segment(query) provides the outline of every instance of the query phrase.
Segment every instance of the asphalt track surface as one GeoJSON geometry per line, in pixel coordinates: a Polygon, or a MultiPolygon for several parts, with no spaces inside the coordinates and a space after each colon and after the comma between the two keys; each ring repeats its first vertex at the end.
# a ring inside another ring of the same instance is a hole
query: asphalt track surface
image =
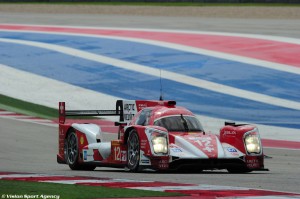
{"type": "MultiPolygon", "coordinates": [[[[238,174],[232,175],[224,171],[214,172],[209,171],[197,174],[175,173],[168,174],[146,173],[132,174],[119,169],[97,168],[95,172],[72,171],[65,165],[60,165],[56,163],[57,144],[57,129],[52,127],[6,119],[0,119],[0,161],[0,171],[12,171],[42,173],[104,177],[137,179],[189,183],[237,186],[299,193],[300,181],[300,164],[299,160],[300,154],[299,150],[265,149],[265,154],[273,158],[266,160],[265,166],[271,170],[268,172],[256,172],[248,174],[238,174]]],[[[0,23],[7,23],[57,25],[77,25],[119,27],[144,28],[156,28],[190,30],[234,32],[239,33],[253,33],[300,38],[300,20],[267,20],[251,19],[247,20],[241,19],[225,19],[180,17],[176,18],[172,17],[160,17],[112,16],[106,15],[102,16],[96,15],[51,15],[29,14],[16,14],[0,13],[0,23]]],[[[107,135],[107,139],[112,139],[111,135],[107,135]]]]}
{"type": "MultiPolygon", "coordinates": [[[[61,165],[56,163],[57,144],[58,129],[54,127],[8,119],[1,118],[0,121],[0,148],[1,154],[0,171],[7,171],[18,172],[41,173],[75,176],[74,175],[84,176],[103,177],[125,179],[170,182],[200,184],[242,187],[299,193],[300,181],[300,173],[299,150],[265,149],[264,153],[273,158],[266,159],[265,166],[271,170],[267,172],[254,172],[247,174],[228,174],[225,170],[217,171],[205,171],[201,173],[155,173],[151,172],[141,173],[134,173],[127,172],[122,169],[104,168],[98,168],[94,171],[71,171],[67,165],[61,165]]],[[[105,134],[106,140],[115,139],[117,134],[105,134]]]]}
{"type": "Polygon", "coordinates": [[[213,31],[222,32],[227,32],[256,34],[260,34],[278,36],[283,36],[296,38],[300,38],[300,19],[278,19],[274,20],[270,19],[246,19],[224,18],[187,17],[142,16],[102,15],[72,14],[48,14],[26,13],[11,13],[7,12],[5,13],[0,13],[0,22],[3,23],[37,24],[42,25],[56,25],[83,26],[108,27],[131,28],[152,28],[163,29],[186,30],[213,31]]]}

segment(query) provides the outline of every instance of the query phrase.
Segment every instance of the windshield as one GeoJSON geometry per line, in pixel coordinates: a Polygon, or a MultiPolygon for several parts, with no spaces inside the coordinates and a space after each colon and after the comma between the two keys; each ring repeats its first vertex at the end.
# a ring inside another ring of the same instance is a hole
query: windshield
{"type": "Polygon", "coordinates": [[[199,131],[204,132],[203,128],[201,124],[198,119],[193,116],[189,116],[178,115],[174,116],[164,117],[159,119],[154,122],[154,125],[163,127],[167,129],[169,131],[184,132],[195,131],[199,131]]]}

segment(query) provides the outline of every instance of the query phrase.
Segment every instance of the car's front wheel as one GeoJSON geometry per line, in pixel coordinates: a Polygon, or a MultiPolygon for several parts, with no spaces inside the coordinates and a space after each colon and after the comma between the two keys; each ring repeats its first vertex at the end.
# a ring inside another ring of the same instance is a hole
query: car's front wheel
{"type": "Polygon", "coordinates": [[[128,161],[127,166],[129,170],[135,172],[139,171],[140,152],[140,147],[139,138],[137,133],[135,129],[134,129],[130,131],[129,134],[127,141],[128,148],[127,155],[127,159],[128,161]]]}

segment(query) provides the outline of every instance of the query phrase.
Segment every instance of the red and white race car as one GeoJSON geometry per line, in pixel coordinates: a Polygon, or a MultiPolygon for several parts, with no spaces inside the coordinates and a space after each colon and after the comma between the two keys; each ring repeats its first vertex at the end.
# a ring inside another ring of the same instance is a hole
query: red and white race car
{"type": "Polygon", "coordinates": [[[125,100],[117,100],[115,110],[65,110],[65,102],[59,102],[59,142],[57,158],[58,163],[68,164],[71,169],[76,170],[92,170],[96,167],[123,167],[135,172],[145,169],[162,170],[172,170],[183,169],[191,171],[200,171],[210,169],[226,169],[230,172],[250,172],[256,170],[264,170],[264,159],[263,150],[258,130],[256,126],[244,124],[226,123],[220,131],[219,135],[205,132],[201,124],[192,112],[182,107],[177,106],[175,101],[126,100],[125,100]],[[120,121],[114,124],[119,127],[118,133],[118,137],[114,140],[107,142],[103,140],[103,133],[100,126],[95,124],[79,123],[66,123],[66,116],[120,116],[120,121]]]}

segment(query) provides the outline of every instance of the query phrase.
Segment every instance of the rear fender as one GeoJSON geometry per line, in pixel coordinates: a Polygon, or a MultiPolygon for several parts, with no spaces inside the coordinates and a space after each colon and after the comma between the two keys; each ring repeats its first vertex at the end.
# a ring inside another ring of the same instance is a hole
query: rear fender
{"type": "MultiPolygon", "coordinates": [[[[82,149],[86,146],[90,144],[102,142],[103,140],[102,136],[101,129],[98,125],[92,124],[79,124],[75,123],[71,125],[69,124],[59,124],[59,141],[57,158],[57,162],[60,163],[64,164],[66,163],[65,156],[65,147],[67,138],[72,129],[75,130],[75,131],[78,141],[79,152],[82,153],[82,149]]],[[[79,162],[81,162],[81,156],[79,156],[79,162]]]]}
{"type": "Polygon", "coordinates": [[[63,164],[65,164],[66,163],[65,158],[65,150],[64,152],[65,145],[65,141],[70,129],[71,128],[69,124],[59,124],[58,139],[58,147],[57,162],[63,164]]]}
{"type": "Polygon", "coordinates": [[[95,124],[83,124],[73,123],[72,126],[75,130],[76,128],[77,132],[79,132],[85,135],[86,141],[87,139],[87,144],[98,143],[103,141],[103,137],[100,126],[99,126],[95,124]]]}
{"type": "MultiPolygon", "coordinates": [[[[78,162],[80,163],[84,162],[83,159],[83,151],[84,147],[88,146],[88,145],[96,143],[100,143],[102,140],[101,132],[101,128],[97,125],[93,124],[83,124],[73,123],[71,126],[71,127],[68,132],[69,133],[71,129],[75,130],[76,138],[77,136],[78,152],[79,150],[78,162]]],[[[66,134],[65,140],[67,139],[67,135],[66,134]]]]}

